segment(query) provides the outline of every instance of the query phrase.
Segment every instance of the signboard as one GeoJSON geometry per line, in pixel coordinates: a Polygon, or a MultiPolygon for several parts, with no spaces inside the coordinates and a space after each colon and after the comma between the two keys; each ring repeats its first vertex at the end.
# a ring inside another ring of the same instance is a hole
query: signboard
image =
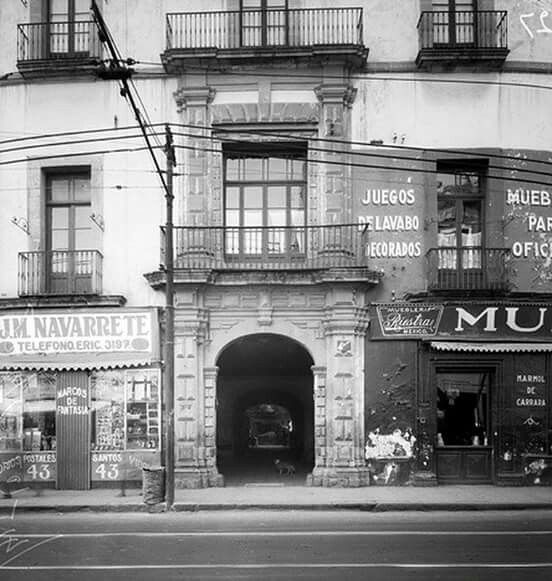
{"type": "Polygon", "coordinates": [[[0,454],[0,482],[55,482],[57,474],[56,465],[56,452],[48,451],[49,452],[16,453],[4,453],[0,454]]]}
{"type": "Polygon", "coordinates": [[[104,451],[92,453],[91,458],[92,467],[91,472],[92,481],[103,481],[142,480],[142,466],[153,466],[159,464],[159,453],[156,451],[116,451],[112,452],[104,451]]]}
{"type": "Polygon", "coordinates": [[[449,338],[497,341],[508,339],[515,341],[552,341],[552,304],[501,304],[497,303],[445,304],[388,303],[375,305],[376,316],[371,319],[376,323],[372,327],[372,339],[387,339],[392,338],[415,339],[427,336],[437,336],[442,339],[449,338]]]}
{"type": "Polygon", "coordinates": [[[144,364],[156,359],[159,353],[157,314],[155,309],[122,309],[75,310],[66,312],[51,312],[37,311],[37,314],[12,314],[0,316],[0,363],[13,368],[19,365],[36,366],[45,369],[75,369],[93,366],[95,359],[103,363],[111,361],[122,361],[128,364],[144,364]]]}
{"type": "Polygon", "coordinates": [[[414,336],[419,337],[432,336],[436,334],[442,313],[443,307],[438,305],[412,304],[389,304],[385,305],[378,305],[376,308],[378,319],[383,337],[397,337],[414,336]]]}

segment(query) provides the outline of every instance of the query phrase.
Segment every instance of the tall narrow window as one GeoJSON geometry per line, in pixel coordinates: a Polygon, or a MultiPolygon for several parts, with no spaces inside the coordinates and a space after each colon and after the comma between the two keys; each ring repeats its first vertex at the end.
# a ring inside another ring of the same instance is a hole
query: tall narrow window
{"type": "Polygon", "coordinates": [[[473,44],[475,36],[474,31],[475,22],[474,13],[476,9],[475,0],[433,0],[432,4],[433,10],[433,37],[434,45],[444,44],[445,45],[460,45],[473,44]]]}
{"type": "Polygon", "coordinates": [[[287,148],[274,146],[261,146],[257,144],[247,144],[238,147],[234,146],[225,149],[226,170],[225,175],[225,222],[226,232],[225,249],[227,255],[258,257],[288,257],[305,252],[306,188],[306,148],[300,144],[287,144],[287,148]]]}
{"type": "Polygon", "coordinates": [[[69,294],[90,291],[94,264],[92,223],[90,218],[91,208],[90,179],[88,171],[63,174],[51,174],[47,176],[46,189],[47,257],[46,263],[47,287],[49,292],[55,294],[69,294]]]}
{"type": "Polygon", "coordinates": [[[241,0],[240,6],[242,46],[281,46],[286,44],[287,22],[287,0],[241,0]]]}
{"type": "Polygon", "coordinates": [[[50,49],[50,54],[53,56],[57,55],[64,56],[68,54],[86,54],[89,50],[89,32],[90,10],[90,0],[49,0],[48,7],[48,14],[50,49]]]}
{"type": "Polygon", "coordinates": [[[482,247],[484,243],[483,230],[483,212],[482,175],[480,171],[465,171],[451,167],[443,167],[437,176],[439,269],[455,271],[460,278],[465,270],[481,269],[482,247]]]}

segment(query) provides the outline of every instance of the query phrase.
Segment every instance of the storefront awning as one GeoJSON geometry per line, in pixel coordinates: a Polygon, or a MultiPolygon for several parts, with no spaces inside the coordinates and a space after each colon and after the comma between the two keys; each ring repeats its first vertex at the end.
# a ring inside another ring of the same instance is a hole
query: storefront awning
{"type": "Polygon", "coordinates": [[[430,344],[432,348],[438,351],[475,352],[485,352],[489,353],[506,352],[552,352],[552,343],[536,343],[502,342],[463,342],[441,341],[432,341],[430,344]]]}
{"type": "Polygon", "coordinates": [[[139,367],[154,364],[157,362],[150,357],[143,357],[135,358],[129,357],[124,354],[117,355],[112,353],[106,354],[96,354],[92,353],[85,357],[75,357],[75,355],[61,354],[50,354],[47,358],[38,356],[26,358],[21,356],[13,359],[0,360],[0,371],[31,370],[58,370],[62,371],[100,369],[105,369],[139,367]]]}

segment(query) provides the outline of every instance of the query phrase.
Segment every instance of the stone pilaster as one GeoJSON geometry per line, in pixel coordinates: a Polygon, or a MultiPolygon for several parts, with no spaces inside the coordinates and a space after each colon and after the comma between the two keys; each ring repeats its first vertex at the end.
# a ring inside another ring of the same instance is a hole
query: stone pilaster
{"type": "Polygon", "coordinates": [[[209,155],[206,149],[212,149],[212,141],[207,138],[211,135],[209,117],[209,105],[214,97],[215,91],[212,87],[182,87],[175,92],[174,96],[181,122],[184,126],[180,132],[188,135],[174,139],[186,148],[179,150],[177,174],[184,168],[183,179],[178,179],[175,203],[175,222],[180,224],[197,225],[210,225],[210,210],[208,177],[209,171],[209,155]]]}
{"type": "Polygon", "coordinates": [[[347,165],[350,161],[350,155],[342,152],[350,149],[349,141],[351,136],[350,110],[356,94],[356,89],[348,85],[321,85],[315,89],[320,105],[319,137],[325,140],[316,142],[316,147],[327,151],[320,152],[319,158],[321,162],[318,166],[318,190],[320,194],[320,219],[322,224],[338,224],[351,223],[352,200],[351,175],[351,168],[347,165]]]}
{"type": "MultiPolygon", "coordinates": [[[[324,324],[324,332],[326,340],[327,364],[323,393],[321,387],[321,380],[315,373],[315,406],[322,407],[318,402],[325,396],[325,427],[315,421],[315,429],[324,427],[316,441],[316,464],[308,483],[312,485],[356,487],[369,485],[369,475],[364,457],[365,432],[364,425],[364,343],[368,322],[368,313],[363,301],[358,300],[355,289],[348,287],[333,289],[331,293],[331,303],[327,309],[324,324]],[[325,441],[321,440],[324,433],[325,441]]],[[[316,407],[315,418],[318,412],[316,407]]]]}
{"type": "Polygon", "coordinates": [[[213,374],[205,374],[204,352],[205,344],[208,338],[208,312],[198,304],[196,291],[178,293],[175,314],[175,474],[176,486],[190,488],[213,486],[218,484],[216,462],[212,463],[213,434],[209,432],[207,417],[211,417],[211,430],[214,404],[214,391],[213,374]]]}

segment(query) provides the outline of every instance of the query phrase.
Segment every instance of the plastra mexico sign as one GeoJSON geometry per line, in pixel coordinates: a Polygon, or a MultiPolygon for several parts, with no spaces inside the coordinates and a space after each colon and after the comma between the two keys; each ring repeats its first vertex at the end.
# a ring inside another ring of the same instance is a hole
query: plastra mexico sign
{"type": "Polygon", "coordinates": [[[372,338],[414,338],[428,336],[498,340],[504,338],[516,341],[523,340],[552,341],[552,305],[540,304],[475,303],[437,304],[390,303],[374,305],[376,317],[372,317],[372,338]]]}

